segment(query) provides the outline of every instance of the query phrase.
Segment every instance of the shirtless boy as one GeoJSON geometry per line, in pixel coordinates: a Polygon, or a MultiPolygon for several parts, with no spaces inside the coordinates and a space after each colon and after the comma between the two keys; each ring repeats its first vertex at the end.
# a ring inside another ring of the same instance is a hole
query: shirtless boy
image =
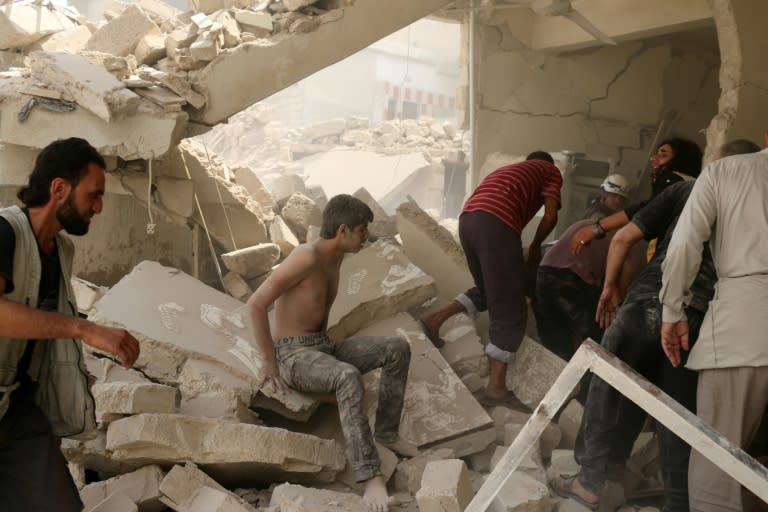
{"type": "Polygon", "coordinates": [[[331,342],[326,335],[329,312],[338,291],[340,268],[345,254],[358,252],[368,237],[367,225],[373,218],[373,212],[364,203],[349,195],[337,195],[330,200],[324,211],[319,241],[298,246],[261,286],[256,290],[248,301],[257,343],[266,359],[265,384],[280,392],[287,386],[303,392],[335,393],[351,466],[356,480],[365,483],[364,501],[375,512],[387,512],[389,502],[385,482],[380,473],[380,460],[372,438],[399,453],[413,456],[412,448],[398,438],[399,426],[410,359],[410,346],[402,337],[374,337],[354,336],[338,342],[331,342]],[[382,367],[374,437],[371,432],[363,403],[364,389],[360,375],[382,367]],[[271,332],[267,312],[274,302],[274,324],[271,332]]]}

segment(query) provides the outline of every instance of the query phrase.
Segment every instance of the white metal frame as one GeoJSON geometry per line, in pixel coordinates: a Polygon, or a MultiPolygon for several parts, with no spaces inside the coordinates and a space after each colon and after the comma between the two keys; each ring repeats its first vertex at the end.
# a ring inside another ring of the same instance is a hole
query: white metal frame
{"type": "Polygon", "coordinates": [[[464,512],[485,512],[503,486],[549,423],[564,404],[587,371],[591,371],[635,403],[724,471],[763,500],[768,502],[768,469],[744,452],[636,372],[617,357],[593,341],[587,339],[580,347],[531,416],[526,424],[500,460],[494,470],[464,512]]]}

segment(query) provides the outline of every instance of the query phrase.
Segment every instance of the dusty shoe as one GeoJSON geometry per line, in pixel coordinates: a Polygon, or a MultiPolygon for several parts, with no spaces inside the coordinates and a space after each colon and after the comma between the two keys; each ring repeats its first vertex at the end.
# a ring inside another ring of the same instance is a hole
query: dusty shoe
{"type": "Polygon", "coordinates": [[[592,510],[597,510],[599,505],[599,496],[586,489],[578,480],[578,475],[569,476],[561,475],[550,480],[550,486],[557,495],[563,498],[572,499],[578,503],[592,510]]]}

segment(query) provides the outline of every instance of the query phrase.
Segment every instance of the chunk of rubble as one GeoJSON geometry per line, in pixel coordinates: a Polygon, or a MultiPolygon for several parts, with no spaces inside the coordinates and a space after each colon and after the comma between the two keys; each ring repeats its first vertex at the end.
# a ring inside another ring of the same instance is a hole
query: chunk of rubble
{"type": "Polygon", "coordinates": [[[394,474],[394,485],[396,490],[415,494],[421,487],[422,478],[427,464],[434,461],[446,460],[455,458],[455,452],[450,449],[437,449],[423,452],[410,459],[404,460],[399,463],[394,474]]]}
{"type": "Polygon", "coordinates": [[[549,480],[562,475],[565,476],[570,476],[578,474],[580,470],[580,465],[576,462],[573,450],[556,449],[552,453],[550,460],[550,465],[547,470],[547,476],[549,480]]]}
{"type": "Polygon", "coordinates": [[[286,512],[320,512],[359,511],[368,509],[361,497],[355,494],[316,489],[286,483],[275,487],[271,497],[270,506],[286,512]]]}
{"type": "Polygon", "coordinates": [[[262,208],[262,218],[266,222],[271,222],[274,218],[275,201],[271,194],[266,189],[264,185],[255,172],[247,167],[239,167],[233,168],[234,178],[236,183],[244,187],[250,195],[262,208]]]}
{"type": "Polygon", "coordinates": [[[135,267],[132,272],[115,285],[95,306],[91,319],[99,323],[122,326],[132,332],[141,341],[142,351],[134,366],[159,382],[172,385],[177,383],[184,363],[191,359],[204,360],[220,367],[223,371],[247,382],[253,389],[273,396],[293,411],[310,411],[317,407],[317,401],[294,391],[283,394],[275,394],[270,390],[263,389],[262,358],[256,347],[251,323],[242,303],[227,295],[207,286],[198,280],[176,269],[165,267],[155,262],[145,261],[135,267]]]}
{"type": "Polygon", "coordinates": [[[98,30],[93,35],[86,45],[86,49],[107,53],[118,56],[124,56],[132,54],[143,37],[150,33],[160,34],[160,29],[142,9],[134,4],[129,4],[120,14],[98,30]]]}
{"type": "Polygon", "coordinates": [[[79,105],[105,121],[110,122],[117,114],[126,115],[132,114],[138,106],[140,99],[136,94],[125,88],[124,84],[102,68],[91,63],[82,56],[58,52],[34,52],[29,57],[32,76],[46,83],[55,84],[65,90],[79,105]]]}
{"type": "Polygon", "coordinates": [[[416,498],[420,512],[463,512],[473,497],[472,487],[468,471],[464,462],[458,459],[448,459],[450,460],[434,461],[428,463],[424,472],[420,490],[416,493],[416,498]]]}
{"type": "Polygon", "coordinates": [[[90,310],[95,302],[96,302],[107,293],[109,289],[106,287],[99,286],[77,277],[72,277],[71,280],[72,287],[75,294],[75,300],[79,312],[87,314],[90,310]]]}
{"type": "Polygon", "coordinates": [[[211,15],[211,20],[222,26],[223,48],[230,48],[236,46],[240,43],[241,31],[234,17],[226,10],[219,10],[211,15]]]}
{"type": "Polygon", "coordinates": [[[223,285],[226,291],[234,298],[240,301],[244,302],[249,298],[252,293],[252,291],[249,285],[241,276],[234,272],[229,272],[223,276],[223,285]]]}
{"type": "Polygon", "coordinates": [[[6,5],[0,11],[0,48],[22,48],[30,45],[50,34],[65,30],[73,29],[75,25],[71,20],[56,9],[48,6],[38,5],[25,5],[20,4],[6,5]]]}
{"type": "Polygon", "coordinates": [[[159,489],[162,494],[161,501],[166,505],[176,511],[182,510],[181,505],[192,496],[197,489],[206,487],[226,492],[225,488],[198,468],[194,463],[188,462],[183,465],[174,465],[160,483],[159,489]]]}
{"type": "Polygon", "coordinates": [[[344,260],[341,267],[339,287],[339,292],[330,312],[328,334],[333,339],[340,339],[348,336],[366,326],[417,306],[435,295],[435,281],[409,260],[400,247],[389,241],[380,240],[344,260]]]}
{"type": "Polygon", "coordinates": [[[165,464],[191,461],[201,466],[218,481],[224,484],[241,481],[277,480],[292,476],[305,476],[323,480],[331,479],[344,468],[346,461],[342,449],[333,441],[275,428],[235,423],[213,419],[164,414],[141,414],[117,420],[109,425],[107,432],[107,448],[111,450],[114,460],[165,464]]]}
{"type": "Polygon", "coordinates": [[[285,205],[281,211],[281,216],[292,229],[300,241],[306,241],[307,231],[310,225],[319,225],[321,222],[321,212],[314,201],[299,191],[290,196],[285,205]]]}
{"type": "MultiPolygon", "coordinates": [[[[541,443],[537,440],[532,446],[521,462],[516,470],[526,474],[538,481],[546,485],[548,483],[547,476],[542,459],[541,451],[540,447],[541,443]]],[[[495,468],[498,463],[506,452],[508,448],[507,446],[498,446],[495,450],[490,462],[491,470],[495,468]]]]}
{"type": "Polygon", "coordinates": [[[313,142],[319,139],[323,139],[332,136],[337,136],[343,133],[346,129],[346,119],[341,118],[323,121],[304,127],[303,132],[304,139],[313,142]]]}
{"type": "Polygon", "coordinates": [[[515,471],[502,487],[488,509],[489,512],[553,512],[557,503],[551,496],[547,484],[540,482],[524,472],[515,471]]]}
{"type": "Polygon", "coordinates": [[[92,439],[83,441],[65,438],[62,439],[60,447],[66,459],[71,463],[82,465],[85,468],[97,472],[100,478],[104,479],[117,475],[123,474],[134,471],[144,465],[139,463],[128,463],[114,460],[111,453],[106,447],[106,432],[102,431],[98,431],[96,437],[92,439]]]}
{"type": "MultiPolygon", "coordinates": [[[[544,458],[549,458],[554,450],[561,444],[562,432],[556,424],[549,423],[545,428],[539,439],[541,455],[544,458]]],[[[504,427],[504,437],[503,444],[507,446],[511,445],[525,426],[525,424],[513,423],[507,423],[504,427]]]]}
{"type": "Polygon", "coordinates": [[[440,337],[445,343],[439,350],[457,374],[463,376],[469,373],[474,373],[481,379],[478,366],[478,360],[484,360],[484,349],[473,320],[467,314],[461,313],[450,317],[440,328],[440,337]]]}
{"type": "Polygon", "coordinates": [[[266,12],[256,12],[248,10],[235,10],[234,15],[236,22],[243,26],[243,30],[249,32],[256,34],[263,33],[272,33],[273,29],[273,22],[272,15],[266,12]]]}
{"type": "Polygon", "coordinates": [[[144,511],[161,511],[163,507],[159,500],[160,496],[159,486],[165,475],[162,469],[156,465],[149,465],[130,473],[114,477],[110,479],[86,485],[79,493],[86,510],[95,506],[114,493],[120,493],[127,497],[144,511]]]}
{"type": "Polygon", "coordinates": [[[178,412],[183,415],[218,419],[250,424],[262,424],[257,414],[249,409],[248,405],[239,394],[229,391],[203,392],[191,397],[182,394],[178,412]]]}
{"type": "MultiPolygon", "coordinates": [[[[403,336],[411,345],[411,359],[408,384],[406,388],[404,408],[400,429],[400,436],[420,449],[437,448],[443,447],[453,449],[456,457],[462,457],[482,450],[495,441],[496,433],[491,419],[442,357],[437,349],[424,337],[415,321],[409,315],[403,313],[355,333],[362,336],[403,336]]],[[[366,402],[369,406],[369,416],[374,417],[377,402],[380,370],[365,374],[366,402]]]]}
{"type": "Polygon", "coordinates": [[[215,489],[208,487],[203,487],[196,490],[190,498],[182,505],[182,510],[189,512],[257,512],[255,508],[251,506],[232,493],[215,489]]]}
{"type": "Polygon", "coordinates": [[[282,0],[283,5],[290,11],[296,11],[300,9],[311,5],[317,2],[317,0],[282,0]]]}
{"type": "Polygon", "coordinates": [[[535,409],[544,397],[567,364],[565,361],[547,349],[541,344],[526,336],[517,351],[509,373],[509,384],[512,391],[519,400],[531,409],[535,409]]]}
{"type": "Polygon", "coordinates": [[[295,174],[290,173],[288,174],[283,174],[272,181],[271,185],[271,192],[276,203],[282,208],[287,200],[296,192],[300,192],[306,195],[310,194],[302,178],[295,174]]]}
{"type": "Polygon", "coordinates": [[[141,413],[175,413],[178,392],[176,388],[159,384],[149,383],[114,382],[112,383],[97,383],[92,386],[92,393],[95,400],[97,421],[101,423],[108,422],[125,415],[141,413]]]}
{"type": "Polygon", "coordinates": [[[222,254],[221,258],[227,269],[238,274],[246,279],[252,279],[269,271],[280,258],[281,251],[279,246],[273,243],[265,243],[222,254]]]}
{"type": "Polygon", "coordinates": [[[279,246],[283,258],[287,257],[300,243],[297,237],[281,216],[276,215],[269,229],[271,242],[279,246]]]}
{"type": "Polygon", "coordinates": [[[106,357],[96,357],[91,353],[85,350],[84,357],[88,371],[91,375],[95,377],[98,383],[126,382],[131,383],[152,383],[141,373],[132,369],[126,369],[106,357]]]}
{"type": "Polygon", "coordinates": [[[72,53],[76,53],[84,49],[92,34],[88,27],[81,25],[80,26],[54,33],[39,40],[25,49],[28,54],[34,51],[63,52],[72,53]]]}
{"type": "Polygon", "coordinates": [[[473,280],[468,268],[463,251],[452,235],[428,214],[413,202],[402,203],[397,209],[396,218],[397,229],[402,239],[405,252],[412,261],[430,275],[440,277],[437,284],[439,296],[449,300],[473,286],[473,280]]]}
{"type": "Polygon", "coordinates": [[[134,501],[124,494],[120,492],[115,492],[91,508],[86,506],[85,510],[88,512],[138,512],[139,508],[134,501]]]}
{"type": "Polygon", "coordinates": [[[368,224],[368,229],[370,234],[376,237],[385,237],[389,238],[394,237],[397,233],[397,228],[394,221],[379,204],[368,191],[365,187],[357,190],[353,195],[358,199],[365,203],[372,211],[374,215],[373,221],[368,224]]]}
{"type": "Polygon", "coordinates": [[[137,70],[139,77],[158,83],[169,89],[182,98],[195,108],[202,108],[205,103],[205,97],[193,90],[186,78],[186,73],[180,72],[166,72],[155,69],[148,66],[143,66],[137,70]]]}
{"type": "Polygon", "coordinates": [[[138,42],[134,53],[138,64],[143,65],[154,65],[160,60],[166,57],[167,53],[165,42],[166,38],[164,34],[150,32],[142,37],[138,42]]]}

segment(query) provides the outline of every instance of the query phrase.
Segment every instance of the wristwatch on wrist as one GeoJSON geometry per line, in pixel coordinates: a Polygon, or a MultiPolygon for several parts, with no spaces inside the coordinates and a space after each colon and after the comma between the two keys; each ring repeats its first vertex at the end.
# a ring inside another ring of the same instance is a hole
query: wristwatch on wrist
{"type": "Polygon", "coordinates": [[[595,239],[599,240],[604,238],[606,235],[606,231],[601,227],[599,220],[594,222],[591,226],[595,239]]]}

